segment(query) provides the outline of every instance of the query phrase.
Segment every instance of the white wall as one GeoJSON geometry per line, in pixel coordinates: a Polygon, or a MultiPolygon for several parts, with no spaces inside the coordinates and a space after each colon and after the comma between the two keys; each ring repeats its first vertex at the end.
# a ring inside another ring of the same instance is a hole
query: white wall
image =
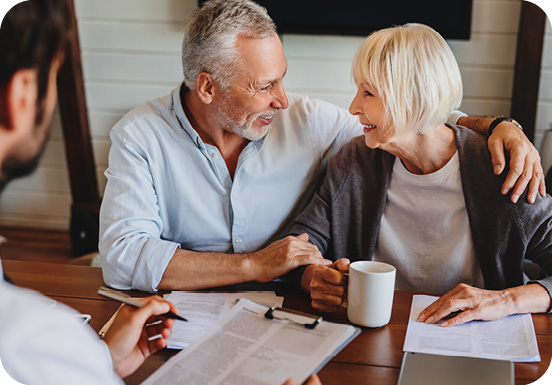
{"type": "MultiPolygon", "coordinates": [[[[105,185],[104,171],[107,166],[110,128],[127,110],[149,99],[166,94],[181,82],[180,53],[183,20],[197,4],[196,0],[75,0],[78,20],[87,98],[97,172],[101,191],[105,185]]],[[[465,96],[462,109],[470,115],[509,114],[519,14],[521,0],[474,0],[471,41],[449,41],[460,65],[464,80],[465,96]]],[[[10,185],[0,200],[0,225],[9,225],[68,229],[71,201],[59,117],[55,118],[47,150],[37,173],[10,185]]],[[[285,82],[287,90],[322,98],[346,108],[355,92],[349,76],[351,58],[363,38],[356,37],[283,35],[283,43],[289,66],[285,82]]],[[[538,125],[540,130],[548,128],[552,118],[552,35],[548,28],[542,82],[550,86],[541,88],[538,125]]]]}

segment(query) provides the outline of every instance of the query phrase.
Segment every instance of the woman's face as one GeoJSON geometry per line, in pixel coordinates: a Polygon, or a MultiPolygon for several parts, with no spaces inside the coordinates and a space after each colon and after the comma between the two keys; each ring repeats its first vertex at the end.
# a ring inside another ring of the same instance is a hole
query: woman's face
{"type": "Polygon", "coordinates": [[[374,88],[365,83],[361,83],[357,88],[357,93],[349,108],[349,112],[354,115],[358,115],[360,122],[364,127],[364,132],[366,145],[371,148],[379,148],[382,144],[389,143],[395,136],[395,132],[392,128],[384,126],[384,114],[385,110],[382,98],[377,93],[374,88]]]}

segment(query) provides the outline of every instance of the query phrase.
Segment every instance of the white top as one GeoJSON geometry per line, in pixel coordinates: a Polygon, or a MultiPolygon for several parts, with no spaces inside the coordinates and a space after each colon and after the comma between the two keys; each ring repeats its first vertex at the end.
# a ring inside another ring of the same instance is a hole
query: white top
{"type": "Polygon", "coordinates": [[[98,338],[90,326],[81,324],[75,311],[61,304],[32,291],[18,288],[2,280],[2,270],[0,266],[0,360],[8,374],[20,383],[27,385],[114,385],[123,383],[113,370],[110,352],[106,344],[98,338]]]}
{"type": "Polygon", "coordinates": [[[461,282],[478,287],[485,287],[480,266],[476,258],[462,187],[458,154],[457,152],[444,167],[434,173],[423,175],[416,175],[409,172],[398,157],[395,161],[375,252],[374,259],[391,264],[397,268],[396,290],[418,290],[441,294],[449,291],[461,282]]]}

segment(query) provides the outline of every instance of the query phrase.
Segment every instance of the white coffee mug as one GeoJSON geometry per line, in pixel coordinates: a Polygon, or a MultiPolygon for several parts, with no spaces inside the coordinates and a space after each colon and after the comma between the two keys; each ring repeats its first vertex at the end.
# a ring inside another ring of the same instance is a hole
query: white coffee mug
{"type": "Polygon", "coordinates": [[[348,285],[348,296],[347,313],[349,321],[355,324],[373,328],[382,326],[387,324],[390,320],[393,302],[396,270],[393,266],[385,263],[372,261],[357,261],[350,264],[349,268],[348,285]]]}

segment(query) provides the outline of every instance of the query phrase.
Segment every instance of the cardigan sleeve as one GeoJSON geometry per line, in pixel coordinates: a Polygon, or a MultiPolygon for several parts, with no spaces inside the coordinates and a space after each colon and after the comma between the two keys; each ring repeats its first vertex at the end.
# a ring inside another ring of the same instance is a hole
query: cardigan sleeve
{"type": "Polygon", "coordinates": [[[521,236],[527,245],[526,249],[525,258],[537,264],[545,275],[545,278],[532,281],[528,283],[537,283],[544,287],[552,298],[552,197],[548,195],[544,197],[537,196],[536,202],[532,205],[527,203],[525,196],[521,197],[519,202],[515,206],[515,213],[516,223],[519,229],[521,236]]]}

